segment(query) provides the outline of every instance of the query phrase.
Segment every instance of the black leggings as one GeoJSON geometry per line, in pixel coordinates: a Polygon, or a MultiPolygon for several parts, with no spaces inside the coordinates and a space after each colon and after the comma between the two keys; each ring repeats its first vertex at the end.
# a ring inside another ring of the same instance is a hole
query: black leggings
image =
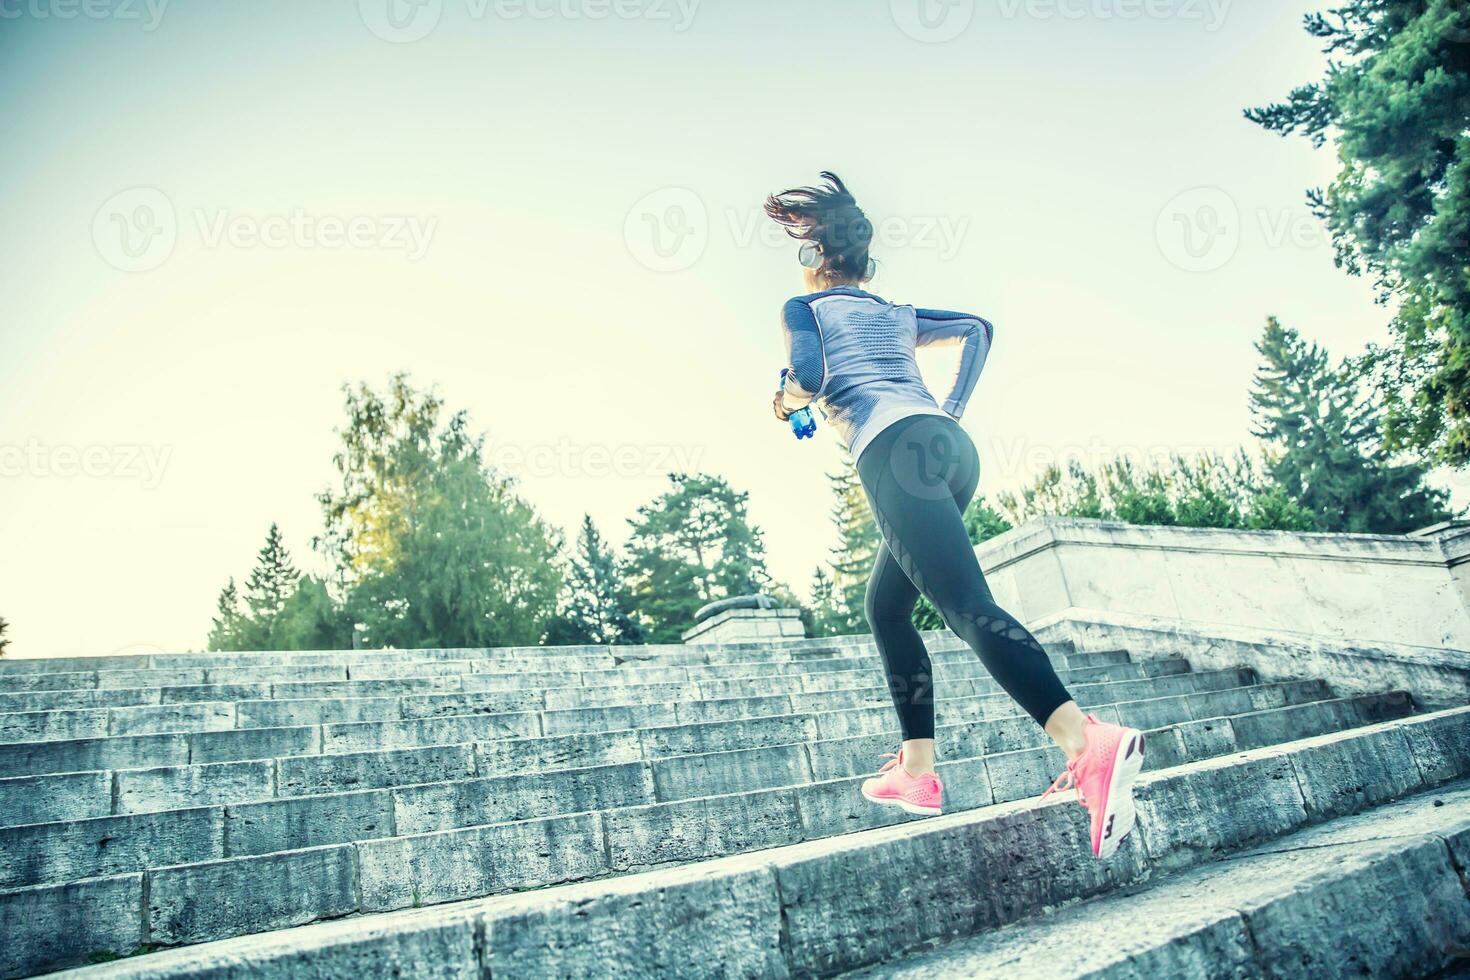
{"type": "Polygon", "coordinates": [[[963,429],[950,417],[919,415],[890,424],[863,451],[856,468],[883,538],[867,589],[865,610],[887,673],[904,740],[934,738],[935,725],[931,661],[911,616],[921,593],[937,608],[947,625],[971,647],[1002,688],[1042,725],[1055,709],[1071,699],[1038,641],[1014,618],[994,603],[963,522],[963,512],[976,491],[979,466],[977,450],[963,429]]]}

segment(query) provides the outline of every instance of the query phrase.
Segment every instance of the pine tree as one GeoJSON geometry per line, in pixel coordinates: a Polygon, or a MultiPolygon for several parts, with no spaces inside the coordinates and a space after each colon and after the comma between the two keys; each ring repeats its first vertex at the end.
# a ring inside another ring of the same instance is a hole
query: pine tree
{"type": "Polygon", "coordinates": [[[1326,351],[1301,339],[1295,330],[1283,327],[1274,317],[1269,320],[1257,349],[1265,360],[1256,374],[1251,400],[1256,435],[1265,441],[1272,454],[1268,472],[1288,496],[1313,514],[1318,528],[1328,531],[1396,534],[1415,530],[1448,518],[1447,493],[1425,485],[1426,468],[1419,464],[1395,464],[1382,444],[1380,408],[1360,391],[1357,378],[1347,366],[1333,367],[1326,351]]]}
{"type": "Polygon", "coordinates": [[[813,573],[810,589],[812,618],[811,631],[814,636],[840,635],[845,625],[845,617],[841,608],[832,578],[823,568],[819,567],[813,573]]]}
{"type": "Polygon", "coordinates": [[[766,571],[762,533],[748,522],[747,509],[748,494],[733,490],[723,478],[702,474],[670,473],[671,489],[638,509],[638,516],[630,520],[632,531],[627,550],[627,570],[637,611],[646,625],[649,642],[673,642],[693,624],[697,608],[713,600],[763,591],[772,585],[766,571]]]}
{"type": "Polygon", "coordinates": [[[1293,89],[1286,102],[1246,111],[1247,118],[1283,136],[1299,132],[1320,148],[1331,139],[1341,169],[1329,189],[1309,191],[1308,202],[1327,224],[1334,241],[1338,264],[1350,273],[1370,275],[1384,302],[1396,296],[1400,301],[1390,327],[1391,343],[1372,347],[1364,360],[1382,397],[1384,412],[1374,419],[1386,435],[1388,446],[1417,450],[1430,459],[1460,466],[1470,463],[1470,255],[1470,5],[1462,0],[1337,0],[1329,11],[1306,17],[1306,31],[1322,41],[1327,60],[1323,80],[1293,89]]]}
{"type": "Polygon", "coordinates": [[[235,651],[249,649],[245,642],[246,623],[240,609],[239,597],[233,577],[231,577],[217,599],[217,614],[212,621],[212,625],[207,642],[207,648],[212,651],[235,651]]]}
{"type": "Polygon", "coordinates": [[[584,637],[580,642],[600,644],[635,644],[643,642],[642,629],[632,614],[632,594],[623,581],[615,552],[605,541],[589,515],[584,515],[568,577],[568,596],[564,615],[572,635],[584,637]]]}
{"type": "Polygon", "coordinates": [[[11,642],[6,635],[10,624],[2,617],[0,617],[0,657],[4,657],[6,650],[11,642]]]}
{"type": "Polygon", "coordinates": [[[279,633],[280,619],[288,603],[297,590],[300,574],[294,567],[277,524],[273,522],[268,531],[266,541],[258,553],[256,564],[246,582],[244,600],[251,626],[252,649],[271,650],[282,648],[279,633]]]}
{"type": "Polygon", "coordinates": [[[852,467],[845,467],[836,474],[828,475],[835,501],[831,513],[838,532],[838,544],[831,550],[830,575],[834,598],[831,625],[833,632],[839,634],[865,633],[869,630],[865,610],[865,600],[867,584],[882,539],[856,472],[852,467]]]}

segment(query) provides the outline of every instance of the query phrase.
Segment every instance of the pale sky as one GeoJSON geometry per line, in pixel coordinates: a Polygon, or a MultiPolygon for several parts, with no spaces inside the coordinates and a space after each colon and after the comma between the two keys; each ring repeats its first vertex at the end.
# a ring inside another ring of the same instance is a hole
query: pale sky
{"type": "Polygon", "coordinates": [[[1052,460],[1144,450],[1232,449],[1248,438],[1252,345],[1269,313],[1343,355],[1387,334],[1368,283],[1345,276],[1303,202],[1305,188],[1331,180],[1334,155],[1264,133],[1239,114],[1321,74],[1322,58],[1299,18],[1324,0],[340,0],[307,4],[277,0],[0,0],[0,140],[6,159],[0,207],[9,242],[0,275],[0,615],[10,620],[15,657],[201,648],[220,585],[246,574],[270,522],[279,522],[301,567],[321,569],[309,547],[342,413],[341,385],[406,370],[491,434],[491,458],[521,477],[521,492],[553,523],[572,530],[585,510],[619,542],[630,517],[680,464],[721,474],[749,493],[774,574],[802,592],[833,541],[826,476],[842,463],[830,431],[799,445],[768,411],[782,356],[776,314],[801,285],[794,247],[759,217],[764,194],[838,170],[879,228],[877,292],[896,301],[976,312],[996,323],[995,348],[964,422],[983,452],[982,493],[1016,488],[1052,460]]]}

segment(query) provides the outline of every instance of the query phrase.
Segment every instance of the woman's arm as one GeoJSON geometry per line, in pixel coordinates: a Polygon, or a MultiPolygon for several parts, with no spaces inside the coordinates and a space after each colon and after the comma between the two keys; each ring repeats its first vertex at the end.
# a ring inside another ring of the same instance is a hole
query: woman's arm
{"type": "Polygon", "coordinates": [[[943,411],[957,419],[962,415],[987,358],[993,335],[993,327],[991,323],[977,316],[956,312],[926,309],[916,309],[918,327],[917,346],[922,347],[959,344],[961,348],[959,363],[950,390],[941,404],[943,411]]]}
{"type": "Polygon", "coordinates": [[[825,359],[820,329],[810,304],[806,299],[799,297],[786,302],[782,312],[782,329],[787,351],[788,369],[779,404],[789,414],[809,404],[821,390],[825,376],[825,359]]]}

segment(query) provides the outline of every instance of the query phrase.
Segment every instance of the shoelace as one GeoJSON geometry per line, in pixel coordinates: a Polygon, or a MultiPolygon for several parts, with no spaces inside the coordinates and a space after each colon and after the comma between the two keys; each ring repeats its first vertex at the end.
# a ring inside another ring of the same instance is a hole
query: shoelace
{"type": "Polygon", "coordinates": [[[1081,758],[1075,761],[1068,763],[1066,769],[1053,783],[1047,791],[1040,798],[1044,800],[1056,792],[1064,792],[1069,789],[1076,789],[1078,802],[1085,806],[1086,800],[1078,776],[1081,758]]]}
{"type": "Polygon", "coordinates": [[[886,773],[898,765],[900,756],[898,753],[884,753],[881,758],[892,760],[883,764],[878,771],[879,774],[886,773]]]}

